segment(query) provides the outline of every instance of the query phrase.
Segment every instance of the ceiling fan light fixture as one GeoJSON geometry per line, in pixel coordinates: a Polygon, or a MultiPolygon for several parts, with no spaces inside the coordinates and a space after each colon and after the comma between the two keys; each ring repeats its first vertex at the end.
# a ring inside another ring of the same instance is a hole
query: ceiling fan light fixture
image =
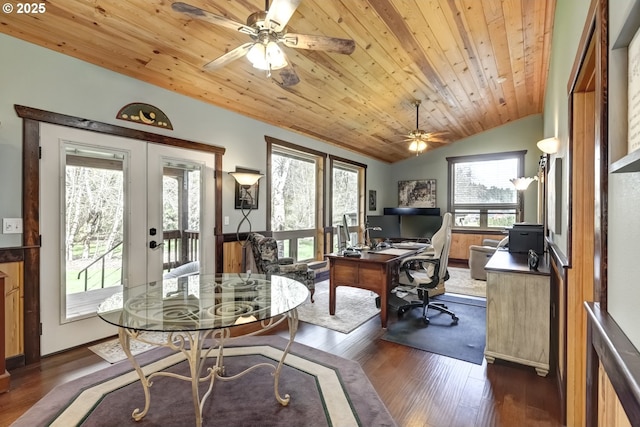
{"type": "Polygon", "coordinates": [[[286,67],[288,64],[281,49],[276,42],[270,40],[267,44],[259,43],[255,43],[247,53],[247,58],[252,64],[254,68],[267,71],[280,69],[286,67]]]}
{"type": "Polygon", "coordinates": [[[416,139],[411,142],[409,146],[409,150],[413,152],[416,152],[416,154],[419,154],[426,150],[427,146],[426,142],[418,139],[416,139]]]}

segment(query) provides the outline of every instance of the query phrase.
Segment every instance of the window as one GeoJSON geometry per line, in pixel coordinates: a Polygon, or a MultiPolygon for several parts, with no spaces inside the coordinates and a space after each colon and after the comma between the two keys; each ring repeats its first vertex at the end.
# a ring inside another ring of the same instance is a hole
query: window
{"type": "MultiPolygon", "coordinates": [[[[331,171],[331,197],[332,203],[331,208],[331,224],[334,229],[338,225],[342,225],[343,216],[346,216],[351,238],[349,244],[354,245],[361,243],[362,229],[361,225],[364,218],[364,178],[366,166],[354,163],[347,160],[330,157],[331,171]]],[[[337,239],[334,235],[333,244],[333,250],[337,252],[337,239]]]]}
{"type": "Polygon", "coordinates": [[[525,151],[492,154],[455,157],[447,158],[449,165],[449,211],[453,214],[455,227],[481,228],[501,228],[510,226],[523,218],[523,209],[521,195],[517,193],[510,179],[523,176],[525,151]]]}
{"type": "Polygon", "coordinates": [[[278,242],[279,256],[291,257],[298,261],[307,261],[315,259],[318,246],[318,239],[322,234],[322,214],[318,212],[323,193],[323,177],[321,172],[324,168],[324,155],[320,153],[267,137],[270,162],[269,168],[270,188],[270,224],[273,236],[278,242]]]}

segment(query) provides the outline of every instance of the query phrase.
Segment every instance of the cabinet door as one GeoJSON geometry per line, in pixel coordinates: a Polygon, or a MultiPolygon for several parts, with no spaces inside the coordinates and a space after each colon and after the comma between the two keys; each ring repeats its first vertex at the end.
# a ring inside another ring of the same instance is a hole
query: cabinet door
{"type": "Polygon", "coordinates": [[[532,362],[536,364],[549,364],[549,277],[530,274],[502,273],[488,272],[487,285],[487,328],[486,351],[497,357],[521,363],[532,362]]]}
{"type": "Polygon", "coordinates": [[[5,295],[5,305],[3,314],[5,317],[5,357],[10,357],[22,354],[24,353],[23,344],[23,288],[22,284],[23,270],[23,262],[0,263],[0,271],[4,272],[7,276],[4,281],[5,285],[3,291],[5,295]]]}

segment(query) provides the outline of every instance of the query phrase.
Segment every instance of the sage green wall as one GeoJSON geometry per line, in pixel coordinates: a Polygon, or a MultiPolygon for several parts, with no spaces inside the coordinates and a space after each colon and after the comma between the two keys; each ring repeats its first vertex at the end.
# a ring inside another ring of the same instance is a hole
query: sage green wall
{"type": "MultiPolygon", "coordinates": [[[[447,211],[447,196],[448,164],[446,158],[467,155],[494,153],[510,151],[526,150],[524,176],[536,176],[538,169],[538,163],[542,153],[535,144],[542,138],[542,115],[536,114],[458,141],[433,151],[412,157],[404,161],[391,165],[391,174],[386,193],[388,197],[384,201],[384,207],[397,207],[398,181],[420,179],[437,179],[437,205],[443,213],[447,211]]],[[[525,221],[530,222],[537,222],[537,184],[533,182],[524,193],[525,221]]]]}
{"type": "Polygon", "coordinates": [[[550,163],[554,162],[556,158],[563,158],[561,209],[561,233],[550,232],[551,237],[562,253],[567,254],[568,198],[569,168],[566,160],[568,146],[569,130],[567,86],[589,7],[589,1],[577,0],[557,0],[554,24],[550,66],[545,99],[544,118],[544,137],[558,137],[560,141],[560,148],[557,154],[551,156],[550,163]]]}
{"type": "MultiPolygon", "coordinates": [[[[0,33],[0,154],[0,218],[22,218],[22,120],[15,114],[14,103],[26,106],[200,142],[227,148],[223,160],[223,172],[232,171],[238,166],[266,171],[266,150],[265,135],[359,162],[368,165],[368,184],[381,194],[388,177],[388,164],[362,156],[311,138],[254,120],[209,104],[163,89],[0,33]],[[173,123],[174,131],[140,125],[114,119],[118,109],[131,102],[144,102],[157,106],[166,113],[173,123]]],[[[223,233],[234,232],[241,217],[240,211],[233,208],[234,182],[232,177],[223,173],[223,216],[229,216],[229,226],[223,226],[223,233]]],[[[261,185],[259,197],[259,209],[250,213],[253,230],[266,230],[266,186],[261,185]]],[[[0,234],[0,247],[13,247],[22,245],[22,234],[0,234]]]]}

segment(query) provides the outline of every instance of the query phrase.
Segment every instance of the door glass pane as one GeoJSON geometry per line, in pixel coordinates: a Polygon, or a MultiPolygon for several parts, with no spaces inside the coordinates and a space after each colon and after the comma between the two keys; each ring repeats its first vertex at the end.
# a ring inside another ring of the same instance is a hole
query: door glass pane
{"type": "Polygon", "coordinates": [[[124,156],[112,153],[95,151],[66,146],[65,184],[64,196],[65,210],[64,243],[65,261],[63,277],[65,293],[65,311],[67,320],[85,317],[94,313],[99,302],[121,289],[123,274],[123,260],[124,180],[124,156]]]}
{"type": "Polygon", "coordinates": [[[179,164],[172,162],[165,162],[163,169],[163,195],[162,199],[163,209],[163,271],[169,271],[174,268],[191,262],[198,261],[200,228],[201,200],[201,173],[199,165],[179,164]]]}

